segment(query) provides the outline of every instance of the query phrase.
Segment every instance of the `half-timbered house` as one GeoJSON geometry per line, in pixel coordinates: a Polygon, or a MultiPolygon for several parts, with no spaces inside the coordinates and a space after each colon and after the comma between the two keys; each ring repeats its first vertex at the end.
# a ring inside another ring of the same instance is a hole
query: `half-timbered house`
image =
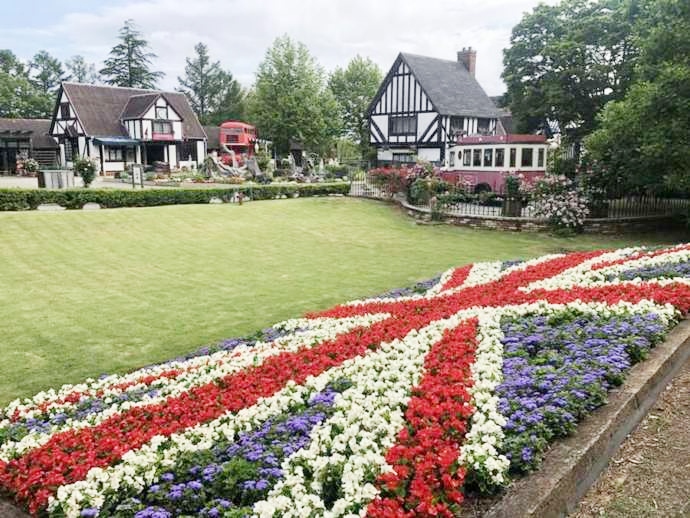
{"type": "Polygon", "coordinates": [[[476,50],[468,48],[458,52],[457,61],[446,60],[405,53],[400,53],[382,83],[368,110],[370,141],[377,149],[377,159],[382,164],[413,161],[416,157],[438,164],[444,164],[448,147],[453,146],[459,135],[492,135],[504,133],[500,121],[500,112],[475,79],[476,50]]]}
{"type": "Polygon", "coordinates": [[[135,163],[149,165],[160,162],[166,163],[172,168],[184,166],[195,167],[203,162],[206,152],[206,134],[183,93],[63,82],[59,91],[49,134],[58,140],[60,152],[60,163],[69,167],[75,156],[84,156],[96,159],[100,166],[101,174],[111,175],[125,170],[128,164],[135,163]]]}

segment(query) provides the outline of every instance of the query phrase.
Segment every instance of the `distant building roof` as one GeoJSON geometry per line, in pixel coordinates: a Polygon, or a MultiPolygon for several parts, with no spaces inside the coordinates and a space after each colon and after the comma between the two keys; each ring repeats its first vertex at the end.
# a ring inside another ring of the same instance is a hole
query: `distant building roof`
{"type": "Polygon", "coordinates": [[[206,135],[184,94],[177,92],[164,92],[156,90],[84,84],[80,83],[62,82],[62,88],[67,95],[87,135],[92,136],[129,136],[121,121],[126,108],[130,114],[140,110],[142,105],[153,97],[163,95],[173,108],[183,120],[183,131],[186,138],[199,139],[205,139],[206,135]],[[132,97],[136,97],[132,105],[128,106],[132,97]]]}
{"type": "Polygon", "coordinates": [[[499,111],[476,80],[469,72],[462,62],[447,60],[406,53],[401,53],[402,58],[407,64],[438,112],[443,115],[470,116],[493,118],[499,118],[499,111]]]}
{"type": "Polygon", "coordinates": [[[58,147],[57,143],[49,134],[51,123],[51,119],[33,119],[11,118],[0,118],[0,137],[5,136],[25,136],[31,139],[33,147],[38,149],[43,148],[48,148],[52,149],[58,147]]]}
{"type": "Polygon", "coordinates": [[[207,150],[220,149],[220,127],[216,126],[203,126],[203,130],[204,130],[207,136],[207,150]]]}

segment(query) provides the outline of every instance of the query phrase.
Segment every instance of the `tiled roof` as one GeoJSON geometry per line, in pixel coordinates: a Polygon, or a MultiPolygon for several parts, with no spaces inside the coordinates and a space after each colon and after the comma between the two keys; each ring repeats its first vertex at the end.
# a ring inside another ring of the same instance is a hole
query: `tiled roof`
{"type": "MultiPolygon", "coordinates": [[[[163,95],[173,108],[183,120],[183,131],[185,138],[198,139],[206,139],[205,134],[185,95],[178,92],[165,92],[153,90],[65,82],[61,84],[88,136],[127,136],[127,132],[120,119],[133,96],[144,100],[152,96],[163,95]]],[[[139,106],[138,99],[135,105],[139,106]]]]}
{"type": "Polygon", "coordinates": [[[28,133],[27,137],[31,137],[33,148],[56,148],[59,146],[49,134],[51,123],[51,119],[30,119],[0,118],[0,136],[4,133],[12,133],[17,132],[28,133]]]}
{"type": "Polygon", "coordinates": [[[428,96],[434,107],[441,115],[472,116],[488,118],[499,118],[499,111],[476,80],[468,71],[463,64],[457,61],[446,60],[406,53],[401,53],[401,57],[405,61],[428,96]]]}

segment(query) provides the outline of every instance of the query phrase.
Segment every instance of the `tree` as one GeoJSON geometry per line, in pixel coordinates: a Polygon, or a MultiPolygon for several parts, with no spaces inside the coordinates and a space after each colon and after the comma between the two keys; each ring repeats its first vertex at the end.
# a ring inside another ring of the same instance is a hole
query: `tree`
{"type": "Polygon", "coordinates": [[[546,127],[549,121],[557,122],[562,132],[576,142],[597,127],[597,116],[608,101],[622,99],[630,86],[637,55],[631,29],[640,13],[637,0],[601,0],[597,2],[586,0],[564,0],[558,5],[551,6],[542,4],[524,16],[520,23],[513,29],[509,48],[504,51],[504,67],[503,77],[507,85],[507,97],[518,131],[529,132],[546,127]]]}
{"type": "Polygon", "coordinates": [[[29,77],[27,67],[9,50],[0,50],[0,117],[46,118],[50,116],[54,101],[53,96],[39,90],[29,77]]]}
{"type": "Polygon", "coordinates": [[[378,66],[368,58],[363,58],[358,55],[350,61],[346,69],[336,68],[329,80],[329,87],[338,103],[345,130],[348,137],[355,139],[359,143],[362,155],[365,155],[367,150],[370,146],[369,140],[368,117],[368,106],[379,88],[382,78],[382,74],[378,66]]]}
{"type": "Polygon", "coordinates": [[[602,163],[599,181],[609,187],[628,190],[656,190],[668,188],[690,190],[690,175],[686,166],[690,161],[690,42],[687,36],[690,32],[690,5],[684,0],[647,0],[641,7],[643,14],[635,28],[634,34],[640,48],[640,56],[636,72],[635,82],[624,99],[607,105],[600,117],[601,127],[585,141],[592,158],[602,163]]]}
{"type": "Polygon", "coordinates": [[[206,124],[209,113],[215,108],[223,86],[223,73],[219,61],[211,62],[206,44],[198,43],[194,48],[196,55],[191,58],[186,58],[185,77],[178,77],[179,91],[185,93],[202,124],[206,124]]]}
{"type": "Polygon", "coordinates": [[[75,55],[65,63],[67,70],[70,75],[70,80],[80,83],[95,84],[99,81],[99,77],[96,71],[94,63],[87,63],[82,55],[75,55]]]}
{"type": "Polygon", "coordinates": [[[156,81],[165,76],[163,72],[150,70],[153,59],[157,57],[154,53],[148,51],[149,46],[146,40],[141,37],[141,33],[137,30],[133,20],[127,20],[119,32],[120,43],[113,48],[104,63],[105,67],[98,72],[105,77],[105,82],[112,85],[150,89],[156,88],[156,81]]]}
{"type": "Polygon", "coordinates": [[[66,77],[61,62],[56,58],[52,56],[45,50],[40,50],[29,63],[29,74],[35,86],[44,93],[51,94],[55,92],[66,77]]]}
{"type": "Polygon", "coordinates": [[[224,121],[232,119],[240,120],[244,118],[246,113],[246,93],[237,80],[227,71],[222,71],[221,76],[221,87],[217,102],[208,117],[208,124],[217,125],[224,121]]]}
{"type": "Polygon", "coordinates": [[[307,148],[324,153],[331,145],[333,138],[340,133],[341,124],[338,114],[338,107],[331,91],[326,86],[323,72],[309,52],[304,44],[293,42],[287,35],[276,39],[266,53],[263,61],[259,66],[249,108],[251,119],[258,125],[260,133],[273,141],[274,149],[281,154],[288,153],[291,140],[299,141],[307,148]]]}

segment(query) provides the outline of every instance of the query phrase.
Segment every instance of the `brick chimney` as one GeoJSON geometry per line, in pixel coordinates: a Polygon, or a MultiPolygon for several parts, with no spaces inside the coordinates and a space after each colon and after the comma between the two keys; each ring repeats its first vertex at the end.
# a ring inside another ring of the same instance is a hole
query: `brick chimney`
{"type": "Polygon", "coordinates": [[[476,63],[476,50],[474,50],[470,47],[464,48],[464,46],[462,50],[457,52],[457,58],[458,62],[462,63],[468,71],[472,77],[475,77],[476,63]]]}

